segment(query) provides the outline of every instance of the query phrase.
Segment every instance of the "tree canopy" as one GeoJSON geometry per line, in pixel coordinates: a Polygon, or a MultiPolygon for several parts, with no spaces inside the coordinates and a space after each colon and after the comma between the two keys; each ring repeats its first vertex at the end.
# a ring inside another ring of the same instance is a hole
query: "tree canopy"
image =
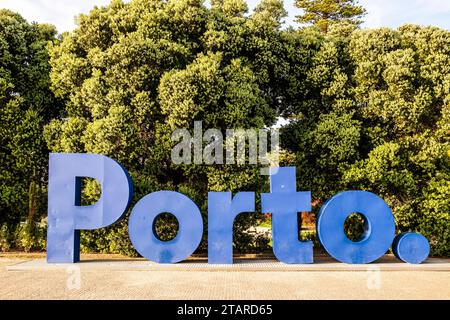
{"type": "Polygon", "coordinates": [[[327,32],[332,24],[339,23],[343,23],[343,22],[357,25],[361,23],[361,18],[365,15],[366,11],[362,6],[359,6],[357,0],[296,0],[294,4],[305,12],[297,17],[297,22],[316,25],[322,32],[327,32]]]}
{"type": "Polygon", "coordinates": [[[389,203],[394,212],[398,229],[405,231],[421,230],[431,241],[435,253],[448,254],[450,216],[448,196],[449,168],[450,133],[448,125],[450,62],[450,32],[435,28],[406,25],[398,29],[355,30],[347,37],[331,33],[325,38],[313,59],[305,81],[310,90],[307,96],[300,99],[302,103],[288,113],[294,120],[284,129],[284,135],[281,140],[285,148],[295,153],[295,163],[299,172],[298,180],[302,189],[312,189],[320,204],[338,191],[352,189],[368,190],[380,195],[389,203]],[[436,207],[440,208],[440,214],[436,214],[436,207]]]}
{"type": "Polygon", "coordinates": [[[0,161],[0,224],[5,224],[11,227],[24,219],[31,225],[41,216],[45,215],[45,186],[47,167],[48,149],[42,134],[44,125],[59,115],[63,107],[62,103],[55,98],[50,89],[50,66],[48,62],[47,43],[55,40],[56,30],[53,26],[42,24],[30,24],[19,15],[3,8],[0,12],[0,161]]]}
{"type": "MultiPolygon", "coordinates": [[[[281,0],[264,0],[250,13],[244,0],[216,0],[207,8],[201,0],[133,0],[127,3],[115,0],[107,6],[94,8],[89,14],[78,16],[78,28],[56,40],[54,28],[46,25],[29,24],[18,15],[0,10],[0,117],[2,122],[0,139],[1,191],[1,222],[13,225],[25,221],[34,207],[34,195],[45,192],[47,152],[91,152],[110,156],[121,163],[130,171],[136,191],[135,201],[150,192],[163,189],[181,191],[198,203],[206,219],[208,191],[268,191],[268,176],[260,176],[260,167],[247,164],[225,165],[174,164],[171,160],[172,132],[179,127],[193,132],[195,121],[202,121],[203,129],[270,128],[279,116],[290,120],[281,130],[282,166],[297,166],[297,190],[312,190],[314,214],[329,197],[342,190],[357,189],[372,191],[385,199],[393,209],[399,232],[420,232],[430,239],[433,254],[449,256],[450,194],[450,32],[439,28],[405,25],[398,29],[358,29],[358,20],[364,12],[354,1],[297,1],[298,5],[305,8],[305,19],[317,26],[298,28],[282,28],[286,13],[281,0]]],[[[128,240],[126,223],[120,223],[112,228],[82,233],[82,250],[135,254],[128,240]]],[[[236,219],[234,244],[236,249],[251,251],[268,249],[268,239],[254,238],[245,230],[265,218],[259,213],[246,213],[236,219]]],[[[83,192],[84,203],[94,202],[101,192],[95,181],[85,180],[83,192]]],[[[168,235],[174,221],[167,219],[157,227],[168,235]]]]}

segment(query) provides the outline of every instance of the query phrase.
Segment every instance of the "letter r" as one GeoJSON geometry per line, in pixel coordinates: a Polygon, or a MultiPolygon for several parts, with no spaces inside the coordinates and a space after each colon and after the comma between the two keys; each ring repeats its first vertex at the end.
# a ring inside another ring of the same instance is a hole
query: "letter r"
{"type": "Polygon", "coordinates": [[[242,192],[238,193],[233,197],[231,192],[208,192],[208,262],[211,264],[233,264],[233,224],[235,219],[240,213],[247,212],[253,212],[255,209],[255,196],[253,192],[242,192]]]}
{"type": "Polygon", "coordinates": [[[89,154],[51,153],[49,162],[48,211],[47,252],[47,262],[52,263],[73,263],[79,261],[79,248],[80,244],[79,231],[97,229],[109,226],[119,220],[126,211],[130,203],[133,192],[131,179],[125,169],[115,161],[103,155],[89,154]],[[94,178],[100,183],[102,191],[101,196],[97,203],[87,206],[81,206],[81,181],[82,177],[94,178]]]}

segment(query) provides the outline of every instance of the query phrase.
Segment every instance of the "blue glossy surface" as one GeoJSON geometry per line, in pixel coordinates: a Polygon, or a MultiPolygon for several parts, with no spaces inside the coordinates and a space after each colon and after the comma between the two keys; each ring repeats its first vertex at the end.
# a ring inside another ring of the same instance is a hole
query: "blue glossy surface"
{"type": "Polygon", "coordinates": [[[129,236],[134,247],[141,255],[150,260],[160,263],[175,263],[183,260],[189,257],[197,248],[202,238],[203,230],[203,220],[199,209],[195,203],[189,198],[181,193],[170,191],[159,191],[150,194],[144,197],[137,203],[133,209],[129,219],[129,236]],[[154,221],[157,216],[166,212],[170,213],[177,218],[179,226],[178,234],[175,238],[169,241],[161,241],[154,233],[154,221]]]}
{"type": "Polygon", "coordinates": [[[244,212],[253,212],[255,209],[255,196],[253,192],[242,192],[237,194],[232,198],[231,192],[210,192],[208,195],[208,262],[212,264],[233,264],[233,223],[237,215],[244,212]]]}
{"type": "Polygon", "coordinates": [[[79,230],[91,230],[106,227],[119,220],[126,211],[130,203],[133,192],[131,179],[125,169],[115,161],[105,156],[93,154],[69,154],[51,153],[49,160],[48,214],[47,249],[47,262],[52,263],[73,263],[79,261],[79,230]],[[100,184],[102,192],[99,201],[92,205],[86,206],[81,206],[81,177],[95,178],[100,184]]]}
{"type": "Polygon", "coordinates": [[[363,191],[347,191],[334,196],[323,205],[319,213],[317,221],[317,231],[319,239],[326,250],[329,254],[339,261],[351,264],[365,264],[375,261],[386,253],[392,244],[395,234],[395,225],[393,215],[389,207],[383,199],[372,193],[363,191]],[[366,223],[366,231],[362,239],[358,242],[354,242],[348,239],[344,231],[344,224],[347,217],[353,213],[358,213],[364,216],[366,223]]]}
{"type": "Polygon", "coordinates": [[[305,212],[311,210],[311,192],[296,192],[296,167],[282,167],[280,168],[271,168],[270,183],[270,187],[271,193],[262,194],[261,199],[262,211],[265,213],[272,213],[272,227],[273,247],[274,253],[277,259],[285,263],[294,264],[302,264],[313,263],[313,245],[312,241],[298,241],[298,212],[305,212]]]}
{"type": "Polygon", "coordinates": [[[423,235],[416,233],[402,233],[397,235],[392,246],[393,252],[397,258],[407,263],[414,264],[419,264],[423,262],[428,258],[430,251],[430,246],[428,241],[423,235]]]}

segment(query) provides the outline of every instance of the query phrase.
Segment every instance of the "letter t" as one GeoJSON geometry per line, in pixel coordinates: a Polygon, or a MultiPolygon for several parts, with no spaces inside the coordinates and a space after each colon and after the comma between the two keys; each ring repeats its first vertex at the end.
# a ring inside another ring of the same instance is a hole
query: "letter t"
{"type": "Polygon", "coordinates": [[[266,213],[272,213],[272,226],[273,248],[275,256],[284,263],[299,264],[313,263],[313,245],[312,241],[299,241],[298,236],[297,212],[311,211],[311,192],[296,192],[296,167],[283,167],[281,168],[271,168],[270,183],[271,193],[261,194],[262,211],[266,213]]]}

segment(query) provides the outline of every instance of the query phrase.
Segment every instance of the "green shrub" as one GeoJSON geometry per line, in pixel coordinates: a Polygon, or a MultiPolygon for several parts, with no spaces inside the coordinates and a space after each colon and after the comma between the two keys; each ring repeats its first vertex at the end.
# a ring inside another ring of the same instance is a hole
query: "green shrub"
{"type": "Polygon", "coordinates": [[[6,223],[1,225],[0,230],[0,251],[5,252],[9,251],[13,245],[13,232],[12,234],[11,229],[6,223]]]}
{"type": "Polygon", "coordinates": [[[86,231],[81,231],[80,240],[80,248],[82,253],[107,253],[127,255],[128,256],[134,257],[139,255],[133,247],[129,238],[128,229],[128,219],[125,219],[109,227],[95,230],[86,231]]]}
{"type": "Polygon", "coordinates": [[[420,206],[422,213],[418,229],[423,235],[429,239],[431,248],[432,255],[450,257],[450,179],[447,177],[441,176],[432,179],[424,193],[424,199],[420,206]]]}
{"type": "Polygon", "coordinates": [[[23,250],[26,252],[35,251],[40,251],[45,250],[46,246],[46,231],[47,229],[46,224],[44,221],[40,223],[30,222],[25,222],[19,225],[15,232],[15,248],[23,250]]]}

